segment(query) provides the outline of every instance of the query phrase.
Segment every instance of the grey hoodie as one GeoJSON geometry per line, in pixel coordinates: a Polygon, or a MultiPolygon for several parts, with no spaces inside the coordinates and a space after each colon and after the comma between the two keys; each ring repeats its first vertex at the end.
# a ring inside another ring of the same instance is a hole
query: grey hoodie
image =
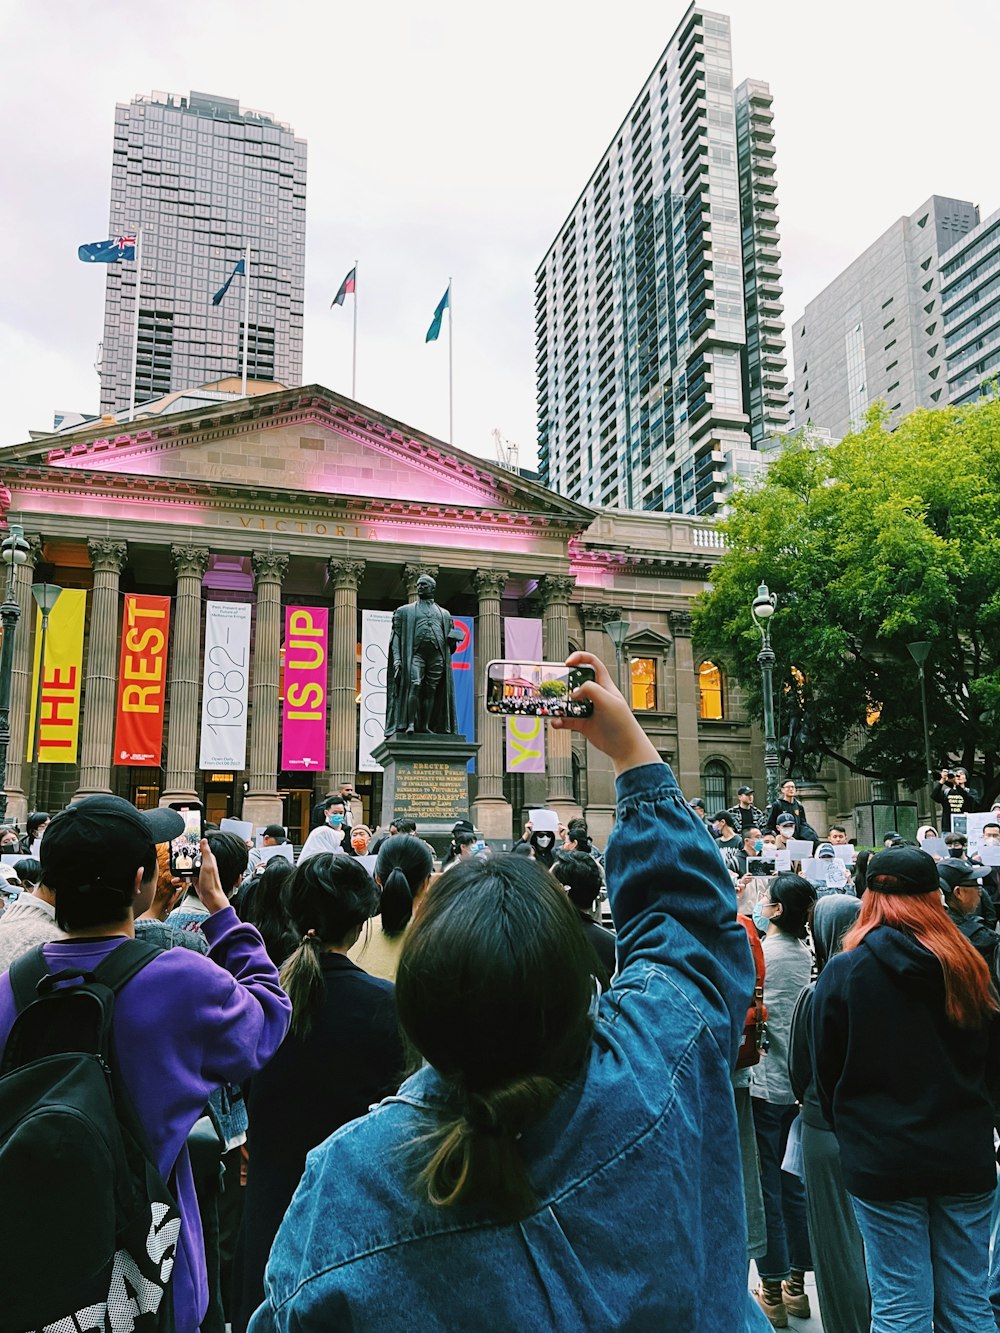
{"type": "Polygon", "coordinates": [[[0,974],[6,972],[17,958],[39,944],[62,938],[62,933],[56,924],[53,905],[25,891],[12,903],[6,907],[0,918],[0,974]]]}

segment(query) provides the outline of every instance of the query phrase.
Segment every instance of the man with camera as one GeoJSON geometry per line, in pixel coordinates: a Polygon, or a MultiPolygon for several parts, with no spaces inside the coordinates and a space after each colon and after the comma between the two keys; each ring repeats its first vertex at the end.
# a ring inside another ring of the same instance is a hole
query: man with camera
{"type": "Polygon", "coordinates": [[[976,805],[974,796],[968,785],[968,777],[965,768],[943,768],[940,772],[939,780],[932,788],[932,799],[942,807],[941,832],[950,832],[952,816],[974,812],[976,805]]]}

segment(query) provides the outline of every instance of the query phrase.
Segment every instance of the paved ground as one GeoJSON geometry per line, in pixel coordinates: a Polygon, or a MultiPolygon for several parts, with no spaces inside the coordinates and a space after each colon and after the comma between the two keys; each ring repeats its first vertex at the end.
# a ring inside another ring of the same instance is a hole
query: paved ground
{"type": "MultiPolygon", "coordinates": [[[[819,1313],[819,1307],[813,1275],[807,1273],[806,1288],[809,1297],[812,1314],[809,1319],[797,1319],[789,1316],[788,1330],[798,1333],[823,1333],[823,1325],[819,1313]]],[[[751,1264],[750,1285],[751,1289],[756,1286],[757,1280],[755,1268],[751,1264]]]]}

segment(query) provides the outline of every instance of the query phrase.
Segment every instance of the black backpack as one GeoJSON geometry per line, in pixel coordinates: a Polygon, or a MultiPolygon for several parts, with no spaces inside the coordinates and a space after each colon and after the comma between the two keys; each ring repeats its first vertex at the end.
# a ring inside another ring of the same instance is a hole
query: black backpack
{"type": "Polygon", "coordinates": [[[49,975],[40,945],[14,962],[9,974],[18,1015],[10,1031],[0,1064],[0,1220],[0,1333],[27,1333],[53,1325],[86,1333],[167,1333],[174,1328],[171,1280],[181,1226],[179,1208],[155,1165],[143,1129],[115,1067],[111,1034],[116,993],[162,950],[132,939],[119,946],[92,972],[65,971],[49,975]],[[79,985],[56,985],[80,977],[79,985]]]}

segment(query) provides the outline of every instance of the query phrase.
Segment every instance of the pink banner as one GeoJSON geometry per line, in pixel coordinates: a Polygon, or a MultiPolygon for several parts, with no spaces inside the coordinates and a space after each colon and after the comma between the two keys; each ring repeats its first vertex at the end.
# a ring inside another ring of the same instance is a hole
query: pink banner
{"type": "Polygon", "coordinates": [[[282,716],[281,770],[306,772],[324,768],[327,722],[328,657],[328,608],[287,606],[285,620],[284,694],[282,716]]]}
{"type": "MultiPolygon", "coordinates": [[[[545,724],[540,717],[514,716],[506,718],[506,772],[545,773],[545,724]]],[[[542,661],[542,623],[541,619],[506,617],[504,621],[505,660],[523,663],[542,661]]]]}

